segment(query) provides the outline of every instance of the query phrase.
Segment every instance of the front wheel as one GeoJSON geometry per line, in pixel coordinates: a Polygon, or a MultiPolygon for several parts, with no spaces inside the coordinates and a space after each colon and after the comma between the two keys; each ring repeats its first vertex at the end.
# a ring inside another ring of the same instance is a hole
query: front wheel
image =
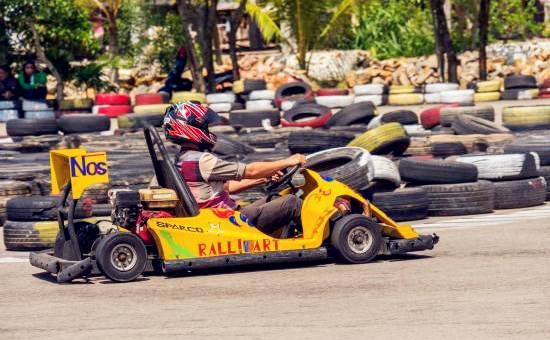
{"type": "Polygon", "coordinates": [[[117,282],[126,282],[134,280],[142,274],[145,269],[147,258],[147,254],[146,249],[142,241],[135,235],[128,233],[113,233],[105,236],[100,242],[97,247],[96,254],[96,258],[98,266],[105,275],[110,279],[117,282]]]}
{"type": "Polygon", "coordinates": [[[357,264],[362,263],[366,263],[372,260],[379,252],[382,240],[381,235],[381,230],[379,225],[370,219],[360,214],[351,214],[342,218],[336,222],[331,235],[331,244],[339,257],[344,262],[357,264]]]}

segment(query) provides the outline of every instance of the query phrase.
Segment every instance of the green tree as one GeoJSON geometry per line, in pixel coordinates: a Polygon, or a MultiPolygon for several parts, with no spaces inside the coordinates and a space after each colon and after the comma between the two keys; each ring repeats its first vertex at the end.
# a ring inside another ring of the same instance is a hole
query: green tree
{"type": "Polygon", "coordinates": [[[276,37],[285,42],[294,41],[296,46],[295,51],[298,60],[299,66],[307,71],[308,65],[307,52],[319,47],[328,39],[342,15],[347,14],[354,6],[357,0],[268,0],[255,2],[251,0],[246,5],[247,12],[254,18],[266,40],[270,40],[276,37]],[[285,36],[280,26],[286,24],[290,29],[290,36],[285,36]]]}
{"type": "Polygon", "coordinates": [[[91,28],[86,13],[76,6],[72,0],[0,0],[0,11],[3,15],[7,31],[12,39],[11,44],[17,46],[21,53],[30,55],[34,53],[39,61],[45,64],[56,80],[56,88],[58,101],[63,98],[64,81],[69,80],[71,76],[71,67],[70,62],[81,56],[92,56],[98,49],[97,42],[92,38],[91,28]]]}
{"type": "MultiPolygon", "coordinates": [[[[76,0],[76,3],[83,8],[91,12],[98,11],[104,16],[107,22],[107,28],[109,47],[109,53],[112,59],[113,65],[117,65],[114,59],[118,57],[120,52],[119,35],[119,26],[118,21],[120,13],[125,1],[132,1],[130,0],[76,0]]],[[[112,82],[118,83],[118,68],[113,66],[113,71],[111,75],[112,82]]]]}

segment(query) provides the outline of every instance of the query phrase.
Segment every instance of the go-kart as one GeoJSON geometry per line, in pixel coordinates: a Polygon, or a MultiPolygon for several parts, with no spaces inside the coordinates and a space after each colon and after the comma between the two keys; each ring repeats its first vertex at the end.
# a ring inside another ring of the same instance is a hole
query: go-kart
{"type": "Polygon", "coordinates": [[[61,192],[59,210],[59,233],[54,250],[30,253],[30,264],[57,275],[58,282],[67,282],[80,277],[102,274],[114,281],[123,282],[134,280],[146,270],[154,270],[166,273],[184,270],[251,264],[316,260],[334,258],[346,263],[367,263],[380,254],[397,254],[432,249],[439,239],[437,235],[419,235],[410,225],[399,225],[371,203],[344,184],[308,169],[291,168],[277,183],[269,183],[269,190],[276,195],[296,194],[302,198],[301,222],[283,226],[273,234],[265,234],[255,227],[238,211],[222,209],[200,209],[169,156],[157,131],[148,125],[144,132],[159,188],[136,191],[119,191],[112,193],[112,222],[118,229],[102,235],[97,227],[74,219],[74,210],[78,199],[87,185],[108,181],[105,153],[88,154],[82,149],[52,151],[51,158],[53,192],[61,192]],[[292,179],[300,170],[305,179],[304,185],[294,186],[292,179]]]}

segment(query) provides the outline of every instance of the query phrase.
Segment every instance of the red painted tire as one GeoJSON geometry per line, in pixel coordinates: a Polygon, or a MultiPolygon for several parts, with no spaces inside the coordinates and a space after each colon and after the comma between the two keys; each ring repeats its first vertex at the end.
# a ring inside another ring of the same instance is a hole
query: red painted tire
{"type": "Polygon", "coordinates": [[[161,94],[155,93],[151,93],[149,94],[140,94],[135,96],[135,106],[148,105],[157,104],[161,104],[165,103],[164,98],[161,94]]]}
{"type": "MultiPolygon", "coordinates": [[[[539,91],[539,94],[538,98],[550,98],[550,88],[544,88],[539,91]]],[[[550,82],[550,81],[546,80],[549,82],[550,82]]]]}
{"type": "Polygon", "coordinates": [[[97,94],[95,100],[95,105],[130,105],[131,103],[130,96],[129,96],[125,94],[105,93],[101,93],[103,94],[97,94]]]}
{"type": "Polygon", "coordinates": [[[113,105],[109,106],[103,107],[98,108],[98,114],[104,115],[109,117],[111,118],[116,117],[127,114],[132,112],[132,107],[129,105],[113,105]]]}
{"type": "Polygon", "coordinates": [[[281,125],[284,127],[310,127],[315,128],[324,127],[332,115],[332,111],[328,107],[316,104],[305,104],[293,108],[290,110],[286,111],[281,119],[281,125]],[[310,118],[315,116],[316,118],[305,120],[299,120],[302,118],[310,118]]]}
{"type": "Polygon", "coordinates": [[[316,93],[316,96],[333,96],[348,95],[349,93],[350,92],[346,89],[328,88],[321,88],[323,89],[319,89],[316,93]]]}
{"type": "Polygon", "coordinates": [[[306,83],[302,82],[292,82],[281,85],[277,88],[275,96],[275,103],[277,107],[281,108],[282,102],[285,101],[295,101],[301,99],[313,99],[313,93],[310,86],[306,83]]]}
{"type": "Polygon", "coordinates": [[[430,129],[435,126],[440,124],[440,112],[442,108],[449,107],[456,107],[460,105],[458,104],[451,104],[449,105],[443,105],[430,108],[425,110],[420,113],[420,121],[423,127],[427,129],[430,129]]]}

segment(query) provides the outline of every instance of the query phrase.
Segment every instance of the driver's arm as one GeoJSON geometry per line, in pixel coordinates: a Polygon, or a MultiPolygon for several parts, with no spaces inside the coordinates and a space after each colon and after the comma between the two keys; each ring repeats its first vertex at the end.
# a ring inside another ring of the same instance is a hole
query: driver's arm
{"type": "Polygon", "coordinates": [[[234,181],[232,180],[225,183],[225,190],[226,190],[231,194],[236,194],[243,191],[253,187],[267,183],[267,179],[263,178],[261,179],[244,179],[240,181],[234,181]]]}
{"type": "Polygon", "coordinates": [[[306,163],[306,159],[304,155],[299,154],[295,154],[285,159],[276,161],[268,162],[254,162],[246,165],[243,178],[246,179],[264,179],[276,175],[278,171],[291,167],[298,165],[303,165],[306,163]]]}

